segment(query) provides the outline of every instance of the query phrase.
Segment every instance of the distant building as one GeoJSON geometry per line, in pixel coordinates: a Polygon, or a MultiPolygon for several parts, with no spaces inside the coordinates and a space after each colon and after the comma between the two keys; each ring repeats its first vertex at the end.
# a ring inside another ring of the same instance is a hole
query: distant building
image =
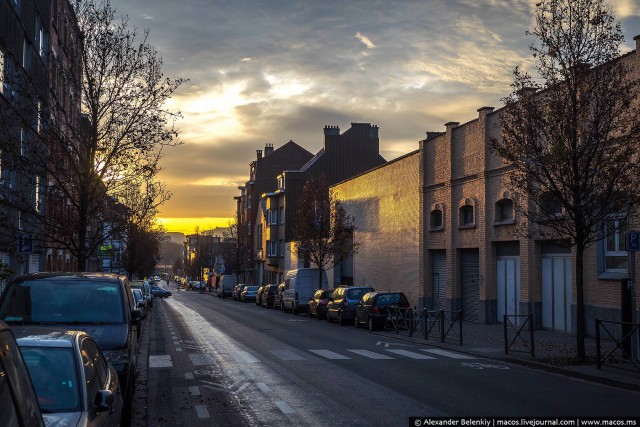
{"type": "Polygon", "coordinates": [[[282,283],[286,271],[306,266],[310,267],[308,260],[299,260],[292,250],[292,245],[295,240],[294,229],[294,219],[299,199],[306,181],[313,177],[317,178],[323,175],[330,185],[362,173],[385,163],[385,159],[379,153],[379,144],[378,127],[367,123],[352,123],[351,128],[341,134],[338,126],[325,126],[324,131],[324,147],[304,165],[297,169],[290,166],[278,175],[276,184],[261,195],[260,208],[255,219],[257,226],[257,284],[282,283]]]}
{"type": "Polygon", "coordinates": [[[259,283],[256,268],[256,259],[258,259],[258,251],[261,229],[256,219],[259,211],[261,195],[276,188],[278,175],[287,169],[299,169],[313,157],[311,153],[294,142],[290,141],[275,150],[272,144],[267,144],[263,150],[257,150],[256,159],[249,164],[250,168],[249,179],[244,186],[238,188],[242,193],[235,198],[237,203],[237,214],[239,254],[244,275],[241,280],[247,283],[259,283]]]}

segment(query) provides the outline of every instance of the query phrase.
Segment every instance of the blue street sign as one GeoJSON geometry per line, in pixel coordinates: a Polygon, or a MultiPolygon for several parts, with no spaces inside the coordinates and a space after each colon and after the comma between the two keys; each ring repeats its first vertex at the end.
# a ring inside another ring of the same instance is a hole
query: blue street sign
{"type": "Polygon", "coordinates": [[[33,251],[33,236],[32,234],[24,233],[20,233],[19,235],[18,248],[20,253],[32,253],[33,251]]]}
{"type": "Polygon", "coordinates": [[[630,231],[628,232],[627,233],[627,250],[630,251],[640,251],[640,232],[634,231],[630,231]]]}

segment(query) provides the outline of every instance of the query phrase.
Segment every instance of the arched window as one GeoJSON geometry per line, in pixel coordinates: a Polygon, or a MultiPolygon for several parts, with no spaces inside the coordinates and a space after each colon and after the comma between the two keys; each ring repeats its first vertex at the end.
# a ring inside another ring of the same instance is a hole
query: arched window
{"type": "Polygon", "coordinates": [[[477,214],[475,208],[476,204],[475,200],[470,198],[465,198],[459,205],[459,227],[467,228],[470,227],[475,227],[476,217],[477,214]]]}
{"type": "Polygon", "coordinates": [[[513,201],[507,197],[496,202],[496,210],[495,208],[496,216],[496,222],[508,222],[514,220],[514,208],[513,201]]]}
{"type": "Polygon", "coordinates": [[[444,229],[444,211],[443,206],[439,203],[435,203],[437,204],[432,205],[430,216],[429,226],[430,230],[434,230],[435,231],[444,229]]]}

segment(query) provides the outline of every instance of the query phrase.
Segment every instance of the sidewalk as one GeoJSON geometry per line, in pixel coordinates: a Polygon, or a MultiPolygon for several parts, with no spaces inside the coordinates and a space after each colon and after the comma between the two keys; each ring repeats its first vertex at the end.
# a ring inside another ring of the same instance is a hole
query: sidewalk
{"type": "MultiPolygon", "coordinates": [[[[426,344],[433,346],[497,360],[519,364],[542,370],[617,387],[640,391],[640,374],[631,363],[611,365],[602,365],[602,370],[596,367],[596,341],[592,338],[585,338],[587,362],[579,365],[575,360],[576,350],[576,336],[542,330],[534,330],[534,351],[535,357],[531,357],[530,350],[522,342],[522,338],[528,343],[530,339],[528,328],[521,332],[523,337],[516,340],[507,355],[505,350],[504,328],[502,324],[487,325],[464,321],[462,327],[463,344],[459,345],[459,337],[456,330],[452,338],[442,343],[439,336],[431,336],[427,340],[419,331],[410,338],[406,330],[397,333],[391,330],[376,332],[382,335],[422,345],[426,344]]],[[[607,353],[615,347],[615,343],[604,340],[601,344],[601,353],[607,353]]],[[[508,333],[508,342],[512,342],[517,333],[512,328],[508,333]]],[[[640,367],[640,361],[635,364],[640,367]]]]}

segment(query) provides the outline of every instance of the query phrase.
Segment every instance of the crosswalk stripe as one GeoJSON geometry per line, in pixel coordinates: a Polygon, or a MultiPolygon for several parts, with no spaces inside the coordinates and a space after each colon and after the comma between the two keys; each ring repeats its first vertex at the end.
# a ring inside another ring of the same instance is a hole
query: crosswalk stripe
{"type": "Polygon", "coordinates": [[[328,350],[315,350],[311,349],[307,351],[309,351],[316,354],[329,359],[336,360],[340,360],[351,359],[351,358],[328,350]]]}
{"type": "Polygon", "coordinates": [[[394,359],[394,358],[378,353],[373,352],[368,350],[358,350],[348,349],[347,351],[355,353],[371,359],[394,359]]]}
{"type": "Polygon", "coordinates": [[[455,359],[476,359],[475,357],[458,353],[448,351],[439,349],[420,349],[420,351],[427,352],[438,355],[455,359]]]}
{"type": "Polygon", "coordinates": [[[256,363],[260,362],[259,359],[258,359],[251,354],[245,351],[238,351],[236,352],[231,352],[229,353],[234,359],[237,363],[256,363]]]}
{"type": "Polygon", "coordinates": [[[297,360],[305,360],[305,358],[292,351],[286,350],[271,350],[270,352],[281,359],[286,361],[297,360]]]}
{"type": "Polygon", "coordinates": [[[430,359],[435,359],[435,358],[421,354],[405,350],[399,349],[387,349],[386,351],[404,356],[415,359],[425,360],[430,359]]]}
{"type": "Polygon", "coordinates": [[[173,363],[172,363],[170,355],[150,355],[148,365],[149,368],[158,368],[173,367],[173,363]]]}

